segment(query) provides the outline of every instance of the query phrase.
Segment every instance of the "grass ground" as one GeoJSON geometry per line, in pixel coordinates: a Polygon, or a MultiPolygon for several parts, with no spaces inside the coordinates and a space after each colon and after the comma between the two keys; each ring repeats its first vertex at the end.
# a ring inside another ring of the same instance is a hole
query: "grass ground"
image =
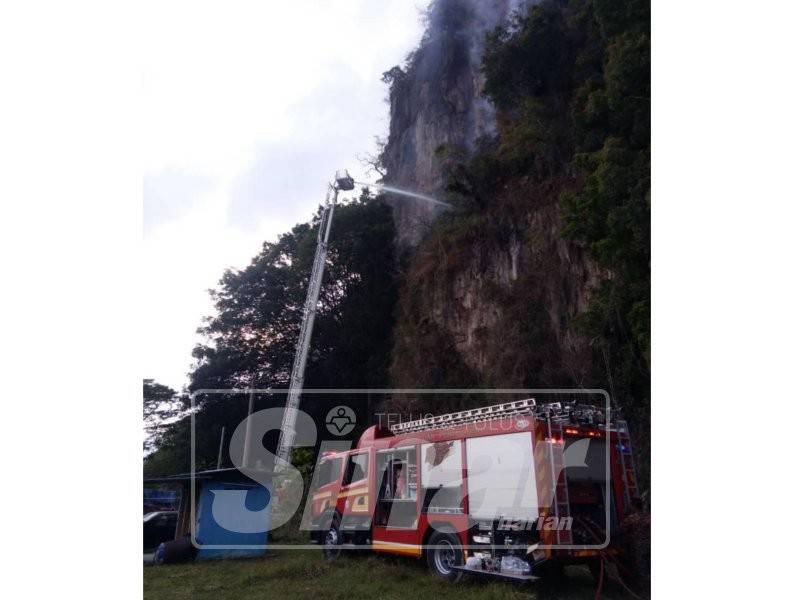
{"type": "MultiPolygon", "coordinates": [[[[146,566],[144,570],[144,596],[145,600],[212,599],[245,598],[252,600],[282,598],[355,600],[363,598],[372,600],[412,598],[416,600],[431,599],[441,600],[504,599],[573,600],[594,598],[595,584],[588,571],[582,567],[569,567],[563,581],[557,585],[541,580],[525,586],[497,581],[483,581],[465,577],[458,585],[442,581],[428,572],[423,562],[408,558],[372,555],[346,556],[333,563],[325,563],[319,551],[284,551],[271,553],[264,558],[205,562],[179,565],[146,566]]],[[[607,584],[605,598],[626,598],[623,594],[607,584]]]]}

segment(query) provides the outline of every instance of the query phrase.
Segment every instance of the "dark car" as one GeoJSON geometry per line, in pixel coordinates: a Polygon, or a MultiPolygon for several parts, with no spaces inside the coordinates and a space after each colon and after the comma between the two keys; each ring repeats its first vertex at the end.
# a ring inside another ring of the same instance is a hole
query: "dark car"
{"type": "Polygon", "coordinates": [[[157,511],[149,513],[143,516],[144,538],[144,550],[150,550],[156,548],[160,543],[173,540],[175,537],[177,522],[177,511],[157,511]]]}

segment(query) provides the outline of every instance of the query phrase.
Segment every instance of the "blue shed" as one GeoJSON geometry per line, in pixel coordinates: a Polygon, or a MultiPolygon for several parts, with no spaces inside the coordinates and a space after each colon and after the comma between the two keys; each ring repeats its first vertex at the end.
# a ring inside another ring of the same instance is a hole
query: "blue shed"
{"type": "Polygon", "coordinates": [[[259,556],[264,554],[267,541],[270,511],[270,490],[256,482],[241,483],[210,480],[202,483],[197,513],[197,527],[195,540],[199,548],[197,559],[203,559],[239,556],[259,556]]]}
{"type": "MultiPolygon", "coordinates": [[[[227,468],[146,480],[146,483],[173,483],[181,486],[181,497],[175,539],[183,541],[183,547],[187,547],[187,539],[191,539],[195,558],[199,560],[222,558],[262,556],[266,550],[271,509],[271,486],[258,483],[234,468],[227,468]]],[[[262,482],[269,477],[261,477],[262,482]]]]}

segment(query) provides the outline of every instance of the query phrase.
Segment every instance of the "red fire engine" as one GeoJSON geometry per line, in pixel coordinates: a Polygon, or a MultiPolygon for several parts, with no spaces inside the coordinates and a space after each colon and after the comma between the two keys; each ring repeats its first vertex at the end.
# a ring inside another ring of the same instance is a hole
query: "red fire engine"
{"type": "Polygon", "coordinates": [[[312,536],[331,560],[344,548],[370,548],[375,551],[425,558],[432,571],[447,580],[457,580],[465,571],[519,580],[532,580],[549,566],[573,562],[596,562],[623,520],[639,503],[627,424],[594,406],[571,403],[538,404],[532,398],[393,425],[389,430],[374,425],[365,431],[354,450],[324,455],[316,467],[311,489],[312,536]]]}

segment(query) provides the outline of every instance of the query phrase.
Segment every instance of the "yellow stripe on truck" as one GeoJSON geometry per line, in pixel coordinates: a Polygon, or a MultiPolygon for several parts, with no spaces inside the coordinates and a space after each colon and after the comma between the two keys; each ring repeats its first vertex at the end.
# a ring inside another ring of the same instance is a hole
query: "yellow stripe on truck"
{"type": "Polygon", "coordinates": [[[338,498],[340,499],[345,498],[356,495],[365,494],[369,491],[367,487],[361,487],[363,488],[354,489],[339,493],[338,498]]]}
{"type": "Polygon", "coordinates": [[[372,544],[373,551],[382,552],[420,557],[422,554],[422,550],[420,545],[398,543],[374,540],[372,544]]]}

